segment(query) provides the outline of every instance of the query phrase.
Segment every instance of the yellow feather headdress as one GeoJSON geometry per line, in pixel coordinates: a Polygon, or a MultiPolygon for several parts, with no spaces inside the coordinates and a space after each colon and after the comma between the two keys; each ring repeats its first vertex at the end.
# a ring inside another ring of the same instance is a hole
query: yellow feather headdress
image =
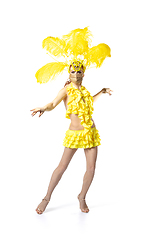
{"type": "Polygon", "coordinates": [[[84,70],[90,67],[101,67],[103,62],[106,57],[111,57],[111,50],[109,46],[104,43],[98,45],[90,48],[92,35],[87,26],[86,28],[82,29],[79,28],[71,31],[69,34],[62,36],[62,38],[54,37],[48,37],[42,41],[42,47],[46,50],[48,54],[55,58],[55,62],[49,63],[44,66],[37,71],[35,75],[37,79],[37,82],[42,83],[46,83],[51,80],[55,79],[59,74],[63,72],[64,68],[69,70],[71,64],[76,71],[83,65],[84,70]],[[64,58],[64,62],[59,62],[57,58],[62,57],[64,58]]]}

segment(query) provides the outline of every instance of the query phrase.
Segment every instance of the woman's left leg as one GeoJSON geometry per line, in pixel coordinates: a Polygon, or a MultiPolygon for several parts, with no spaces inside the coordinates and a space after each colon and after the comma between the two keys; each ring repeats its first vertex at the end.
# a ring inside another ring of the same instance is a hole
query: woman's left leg
{"type": "Polygon", "coordinates": [[[87,193],[92,182],[95,172],[96,163],[98,150],[98,147],[96,147],[92,148],[84,149],[85,154],[86,158],[86,165],[87,163],[86,171],[85,176],[84,174],[82,189],[79,195],[78,194],[78,198],[80,202],[80,208],[82,212],[89,212],[89,210],[86,204],[85,199],[87,193]]]}

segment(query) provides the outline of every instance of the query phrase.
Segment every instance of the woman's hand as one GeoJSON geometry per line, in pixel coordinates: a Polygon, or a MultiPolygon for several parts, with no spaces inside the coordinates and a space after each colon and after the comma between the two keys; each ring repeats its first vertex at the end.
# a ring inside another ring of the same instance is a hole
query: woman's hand
{"type": "Polygon", "coordinates": [[[114,92],[109,88],[103,88],[102,91],[102,93],[109,93],[107,94],[112,95],[111,92],[114,92]]]}
{"type": "Polygon", "coordinates": [[[43,114],[45,110],[43,109],[45,108],[36,108],[29,111],[33,111],[31,115],[32,115],[32,117],[38,112],[40,112],[39,117],[43,114]]]}

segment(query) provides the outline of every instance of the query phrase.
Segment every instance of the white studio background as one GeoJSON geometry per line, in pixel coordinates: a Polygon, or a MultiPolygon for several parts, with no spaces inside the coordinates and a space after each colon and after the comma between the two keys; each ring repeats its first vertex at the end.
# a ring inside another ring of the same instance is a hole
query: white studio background
{"type": "Polygon", "coordinates": [[[1,164],[0,171],[1,193],[1,234],[3,240],[16,238],[25,240],[32,239],[88,239],[95,238],[112,240],[123,239],[152,239],[156,240],[160,238],[159,226],[160,222],[159,163],[160,157],[159,150],[160,122],[159,113],[160,47],[159,24],[160,20],[159,11],[159,1],[144,1],[140,0],[130,1],[122,0],[100,1],[53,1],[49,0],[43,1],[33,0],[23,1],[1,1],[0,8],[1,31],[0,46],[1,70],[1,92],[0,96],[1,104],[1,149],[0,154],[1,164]],[[55,191],[45,213],[40,216],[36,214],[35,209],[45,195],[51,175],[62,157],[63,149],[62,142],[70,122],[65,116],[65,109],[63,103],[59,104],[53,111],[43,114],[41,118],[37,116],[31,117],[30,109],[40,106],[43,106],[53,100],[68,78],[67,72],[60,76],[56,81],[41,85],[36,82],[35,73],[40,67],[53,60],[42,49],[42,40],[49,36],[61,36],[76,28],[83,28],[88,26],[94,36],[92,44],[96,45],[103,42],[111,46],[111,58],[106,59],[101,69],[91,69],[86,72],[83,85],[94,95],[104,87],[110,87],[114,91],[112,96],[104,95],[95,103],[93,118],[101,137],[101,144],[98,155],[96,174],[87,196],[87,203],[90,209],[89,215],[80,212],[77,196],[81,189],[83,177],[85,170],[85,156],[82,149],[76,153],[55,191]]]}

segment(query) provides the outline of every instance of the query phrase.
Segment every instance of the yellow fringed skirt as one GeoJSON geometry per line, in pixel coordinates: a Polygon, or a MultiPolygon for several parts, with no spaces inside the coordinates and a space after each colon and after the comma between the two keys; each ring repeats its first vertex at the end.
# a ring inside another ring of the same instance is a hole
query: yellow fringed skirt
{"type": "Polygon", "coordinates": [[[98,131],[96,128],[90,128],[88,131],[84,130],[72,130],[68,129],[66,132],[66,135],[63,142],[63,146],[67,147],[68,148],[90,148],[95,147],[101,145],[100,141],[101,141],[98,131]]]}

